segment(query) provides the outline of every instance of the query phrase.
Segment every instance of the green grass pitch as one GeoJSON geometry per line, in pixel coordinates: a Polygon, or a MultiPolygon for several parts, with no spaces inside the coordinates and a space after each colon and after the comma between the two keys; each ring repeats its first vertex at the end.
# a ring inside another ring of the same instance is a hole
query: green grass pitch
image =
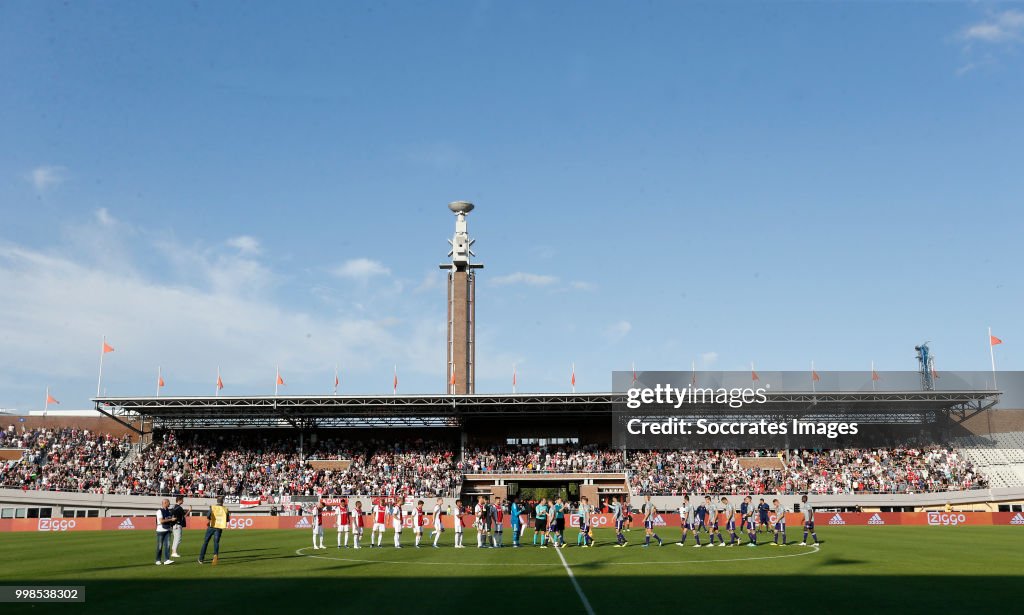
{"type": "MultiPolygon", "coordinates": [[[[587,613],[558,551],[531,547],[528,529],[523,549],[477,549],[472,529],[465,534],[465,550],[452,549],[452,532],[445,532],[441,549],[412,549],[412,532],[403,532],[405,548],[394,550],[390,530],[381,549],[336,549],[334,531],[327,530],[328,550],[312,551],[309,531],[226,531],[218,567],[195,563],[202,532],[187,531],[181,557],[173,566],[155,566],[153,532],[88,532],[57,534],[13,533],[0,535],[0,585],[39,584],[85,585],[86,604],[3,605],[2,612],[133,612],[167,608],[180,612],[325,608],[330,612],[402,613],[451,611],[479,608],[555,608],[587,613]]],[[[931,612],[1001,611],[1024,600],[1024,530],[1013,527],[825,527],[820,528],[821,549],[797,546],[801,535],[793,528],[788,547],[681,548],[668,541],[679,540],[677,528],[659,528],[665,547],[641,548],[642,530],[629,531],[630,546],[614,549],[611,530],[598,530],[596,549],[577,549],[575,531],[568,532],[570,547],[559,550],[595,613],[663,611],[698,608],[756,609],[760,612],[807,610],[818,613],[931,612]]]]}

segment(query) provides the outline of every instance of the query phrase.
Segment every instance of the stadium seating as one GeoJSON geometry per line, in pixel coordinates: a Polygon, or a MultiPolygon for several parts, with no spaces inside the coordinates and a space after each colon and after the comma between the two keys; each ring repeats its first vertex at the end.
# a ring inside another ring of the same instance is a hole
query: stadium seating
{"type": "Polygon", "coordinates": [[[20,459],[0,463],[0,486],[30,489],[144,495],[166,494],[259,496],[265,499],[286,495],[397,495],[425,497],[458,495],[464,475],[510,473],[619,473],[633,494],[676,495],[687,493],[785,494],[914,493],[981,488],[1024,485],[1024,432],[962,439],[962,450],[936,446],[910,446],[873,450],[844,449],[827,451],[687,451],[624,451],[596,446],[552,446],[510,445],[468,448],[461,457],[452,443],[421,439],[401,442],[367,441],[321,438],[301,449],[295,435],[209,431],[159,434],[140,451],[127,436],[122,438],[76,429],[17,430],[12,427],[0,433],[0,448],[23,450],[20,459]]]}
{"type": "Polygon", "coordinates": [[[965,457],[969,460],[984,474],[989,478],[991,487],[995,488],[1024,487],[1024,432],[1009,432],[997,434],[965,436],[957,439],[956,443],[965,457]]]}

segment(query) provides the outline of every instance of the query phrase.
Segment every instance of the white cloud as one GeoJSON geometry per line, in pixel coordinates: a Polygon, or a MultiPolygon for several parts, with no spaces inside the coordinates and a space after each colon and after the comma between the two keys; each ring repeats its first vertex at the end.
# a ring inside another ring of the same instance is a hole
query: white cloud
{"type": "Polygon", "coordinates": [[[627,335],[631,331],[632,327],[631,322],[623,320],[610,325],[605,332],[606,336],[613,342],[619,341],[627,335]]]}
{"type": "Polygon", "coordinates": [[[260,254],[261,250],[260,242],[254,237],[246,235],[229,238],[226,243],[230,247],[236,249],[241,255],[248,256],[254,256],[260,254]]]}
{"type": "Polygon", "coordinates": [[[36,190],[41,192],[65,182],[65,168],[58,166],[41,165],[31,170],[26,177],[29,182],[32,183],[36,190]]]}
{"type": "Polygon", "coordinates": [[[713,366],[717,361],[719,357],[718,353],[713,351],[701,353],[700,359],[703,369],[707,369],[713,366]]]}
{"type": "Polygon", "coordinates": [[[95,213],[96,220],[102,227],[111,227],[117,224],[117,220],[112,216],[106,208],[100,208],[95,213]]]}
{"type": "Polygon", "coordinates": [[[331,273],[338,277],[359,280],[366,280],[374,276],[387,276],[391,274],[391,270],[378,261],[365,258],[358,258],[348,260],[332,269],[331,273]]]}
{"type": "Polygon", "coordinates": [[[962,30],[960,37],[964,40],[970,42],[978,42],[994,44],[1020,41],[1024,36],[1024,12],[1012,9],[998,13],[992,14],[983,21],[968,26],[962,30]]]}
{"type": "Polygon", "coordinates": [[[581,281],[572,281],[569,286],[572,290],[589,291],[593,291],[597,289],[597,285],[589,282],[581,281]]]}
{"type": "Polygon", "coordinates": [[[492,284],[497,286],[518,285],[524,285],[538,287],[549,286],[558,282],[558,278],[554,276],[520,272],[516,272],[511,274],[496,277],[491,280],[492,284]]]}
{"type": "Polygon", "coordinates": [[[155,280],[129,264],[121,269],[113,269],[73,254],[55,254],[0,242],[0,286],[6,289],[0,313],[0,406],[30,404],[47,383],[60,388],[67,406],[83,406],[95,383],[96,349],[100,335],[106,334],[117,349],[105,368],[104,387],[111,394],[148,394],[156,365],[162,365],[169,389],[164,392],[202,394],[219,364],[233,393],[266,392],[271,387],[273,365],[280,362],[295,390],[306,392],[301,381],[340,362],[348,382],[378,392],[390,382],[390,366],[396,362],[407,373],[432,373],[443,361],[444,320],[419,306],[405,310],[371,294],[361,296],[361,301],[382,303],[364,315],[337,307],[327,316],[288,308],[269,293],[251,293],[253,284],[268,289],[277,276],[255,260],[220,254],[214,249],[182,246],[165,240],[154,253],[172,262],[171,274],[155,280]],[[372,377],[380,371],[380,385],[372,377]]]}

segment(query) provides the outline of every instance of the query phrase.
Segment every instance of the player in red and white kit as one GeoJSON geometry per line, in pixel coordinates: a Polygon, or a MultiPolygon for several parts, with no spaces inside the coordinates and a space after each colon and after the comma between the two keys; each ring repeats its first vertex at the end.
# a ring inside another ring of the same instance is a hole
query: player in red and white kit
{"type": "Polygon", "coordinates": [[[413,526],[415,541],[415,547],[419,549],[422,538],[423,528],[427,523],[427,516],[425,511],[423,510],[424,502],[421,500],[417,502],[416,508],[413,513],[413,526]]]}
{"type": "Polygon", "coordinates": [[[351,514],[348,508],[347,500],[343,499],[339,503],[335,508],[337,530],[337,547],[342,548],[342,535],[344,535],[344,546],[348,549],[349,537],[352,527],[352,523],[351,514]]]}
{"type": "Polygon", "coordinates": [[[374,540],[376,536],[377,547],[382,548],[382,541],[386,528],[387,506],[379,499],[375,499],[371,509],[372,523],[370,541],[370,547],[374,547],[374,540]]]}
{"type": "Polygon", "coordinates": [[[444,530],[442,518],[442,510],[443,500],[442,498],[438,498],[432,513],[433,530],[431,534],[433,537],[433,548],[439,548],[438,542],[444,530]]]}
{"type": "Polygon", "coordinates": [[[388,515],[390,518],[394,533],[393,537],[395,548],[402,548],[400,540],[401,532],[403,528],[403,510],[400,503],[400,500],[396,499],[392,503],[392,504],[388,509],[388,515]]]}
{"type": "Polygon", "coordinates": [[[324,538],[323,515],[325,511],[325,506],[323,501],[318,501],[313,513],[313,549],[327,549],[323,542],[324,538]],[[318,544],[318,538],[319,540],[319,547],[318,544]]]}
{"type": "Polygon", "coordinates": [[[356,501],[352,521],[353,544],[355,549],[360,549],[360,541],[363,535],[365,519],[361,501],[356,501]]]}

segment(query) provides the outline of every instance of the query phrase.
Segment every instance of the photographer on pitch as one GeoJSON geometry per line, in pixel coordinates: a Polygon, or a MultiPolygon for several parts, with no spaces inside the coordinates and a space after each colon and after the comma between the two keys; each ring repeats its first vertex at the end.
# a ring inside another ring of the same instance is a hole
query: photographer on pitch
{"type": "Polygon", "coordinates": [[[202,546],[198,558],[198,563],[203,565],[207,546],[212,537],[214,544],[214,550],[213,565],[217,564],[219,560],[219,545],[221,536],[230,519],[230,513],[224,505],[224,496],[222,495],[217,497],[216,504],[211,507],[207,515],[207,523],[208,525],[202,546]]]}

